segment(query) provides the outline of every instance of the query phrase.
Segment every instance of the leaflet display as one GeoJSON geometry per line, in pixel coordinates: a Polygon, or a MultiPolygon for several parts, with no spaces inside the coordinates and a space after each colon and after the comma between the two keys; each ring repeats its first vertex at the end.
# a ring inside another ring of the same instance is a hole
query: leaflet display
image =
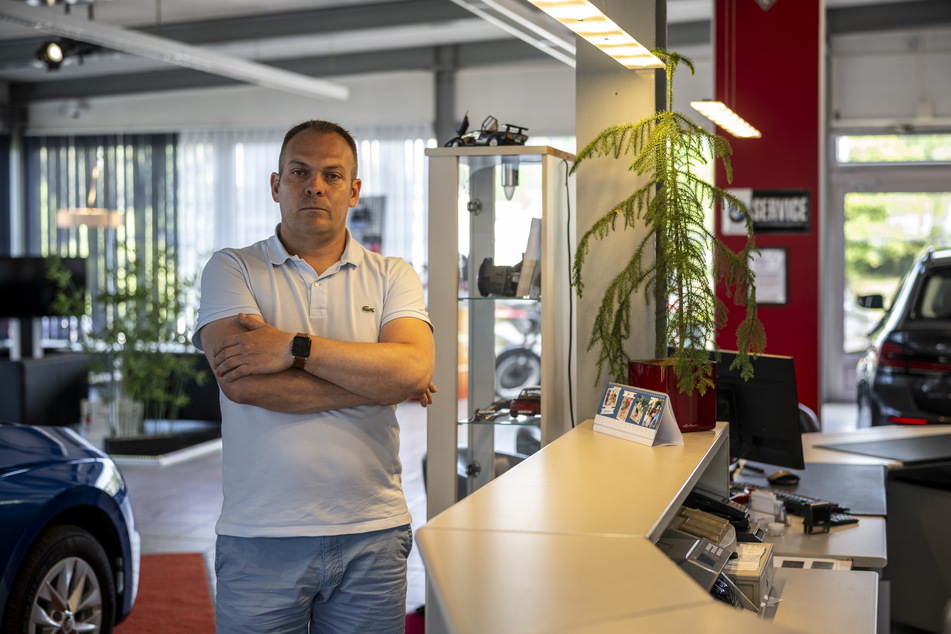
{"type": "Polygon", "coordinates": [[[611,382],[607,387],[594,421],[594,430],[650,446],[673,445],[684,445],[683,439],[667,395],[663,393],[611,382]]]}

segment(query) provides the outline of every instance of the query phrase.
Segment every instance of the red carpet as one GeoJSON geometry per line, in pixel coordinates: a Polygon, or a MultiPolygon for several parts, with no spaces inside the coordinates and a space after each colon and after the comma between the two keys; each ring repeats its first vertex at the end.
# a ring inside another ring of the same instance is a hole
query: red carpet
{"type": "Polygon", "coordinates": [[[214,634],[215,628],[213,604],[204,559],[201,553],[182,553],[178,554],[150,554],[142,556],[140,580],[137,599],[133,609],[125,621],[114,630],[115,634],[214,634]]]}
{"type": "MultiPolygon", "coordinates": [[[[178,553],[174,554],[150,554],[142,556],[138,596],[133,610],[123,623],[115,628],[114,634],[215,634],[214,610],[204,558],[201,553],[178,553]]],[[[421,634],[425,631],[423,615],[420,609],[406,615],[406,634],[421,634]]]]}

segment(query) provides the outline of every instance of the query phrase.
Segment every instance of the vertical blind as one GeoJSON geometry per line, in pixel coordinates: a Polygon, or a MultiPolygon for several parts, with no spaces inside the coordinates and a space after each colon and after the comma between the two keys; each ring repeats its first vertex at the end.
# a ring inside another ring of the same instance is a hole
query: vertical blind
{"type": "MultiPolygon", "coordinates": [[[[259,128],[255,129],[216,129],[181,131],[179,138],[179,238],[182,271],[197,275],[215,250],[226,247],[241,247],[269,237],[280,220],[280,211],[270,194],[269,175],[276,170],[285,128],[259,128]]],[[[383,200],[382,252],[387,255],[403,257],[423,276],[425,269],[427,179],[424,148],[435,143],[427,126],[351,128],[358,145],[359,175],[363,182],[362,197],[383,200]]]]}
{"type": "MultiPolygon", "coordinates": [[[[24,217],[28,253],[87,258],[90,295],[123,274],[130,274],[135,259],[156,277],[149,282],[158,287],[170,284],[184,285],[197,278],[212,253],[219,248],[244,246],[270,236],[280,220],[279,206],[271,199],[269,176],[276,169],[284,128],[189,130],[166,134],[66,136],[27,136],[24,146],[26,184],[24,217]],[[122,220],[116,227],[57,226],[58,211],[89,206],[121,212],[122,220]]],[[[425,279],[427,228],[426,216],[427,182],[424,148],[435,144],[428,126],[351,129],[358,143],[363,195],[382,210],[382,253],[405,258],[425,279]]],[[[50,320],[45,327],[49,338],[77,340],[77,320],[50,320]]],[[[182,323],[185,330],[192,324],[198,300],[192,297],[182,323]]],[[[104,318],[93,305],[93,327],[104,318]]]]}
{"type": "MultiPolygon", "coordinates": [[[[180,284],[177,270],[177,209],[176,134],[144,134],[138,135],[53,136],[30,136],[25,139],[25,228],[28,251],[32,254],[87,258],[87,287],[92,297],[108,284],[120,283],[133,274],[132,263],[137,261],[151,277],[149,284],[157,288],[180,284]],[[57,226],[57,216],[62,209],[98,207],[122,214],[121,223],[113,227],[97,227],[89,225],[57,226]]],[[[46,337],[61,339],[64,329],[70,331],[69,338],[75,340],[76,320],[50,320],[44,327],[46,337]]],[[[94,324],[101,323],[103,317],[94,300],[92,317],[94,324]]]]}

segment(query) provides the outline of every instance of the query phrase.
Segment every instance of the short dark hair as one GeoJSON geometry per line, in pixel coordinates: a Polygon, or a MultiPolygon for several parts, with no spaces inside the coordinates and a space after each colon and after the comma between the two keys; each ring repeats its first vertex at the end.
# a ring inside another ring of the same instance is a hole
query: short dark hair
{"type": "Polygon", "coordinates": [[[357,179],[357,167],[358,163],[356,142],[350,132],[338,124],[332,122],[320,120],[310,120],[298,124],[287,131],[283,140],[279,156],[279,160],[278,173],[282,173],[284,161],[284,154],[287,146],[291,139],[299,133],[306,130],[310,130],[319,134],[337,134],[343,138],[347,143],[352,151],[354,162],[353,172],[351,176],[353,179],[357,179]]]}

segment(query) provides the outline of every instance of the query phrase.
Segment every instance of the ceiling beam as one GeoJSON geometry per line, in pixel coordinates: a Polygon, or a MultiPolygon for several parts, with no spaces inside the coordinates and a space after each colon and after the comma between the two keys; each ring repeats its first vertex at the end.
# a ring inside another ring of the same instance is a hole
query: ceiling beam
{"type": "Polygon", "coordinates": [[[286,71],[245,59],[227,55],[149,34],[106,25],[94,21],[78,19],[42,8],[33,7],[11,0],[0,0],[0,18],[53,35],[100,46],[114,50],[273,89],[320,99],[347,99],[349,92],[345,86],[286,71]]]}
{"type": "MultiPolygon", "coordinates": [[[[84,78],[32,83],[10,83],[9,96],[12,103],[24,104],[39,100],[56,99],[89,98],[117,95],[140,94],[151,92],[229,86],[236,85],[240,82],[223,77],[185,69],[103,76],[92,80],[84,78]]],[[[418,47],[418,48],[386,50],[340,56],[303,58],[271,61],[270,65],[288,71],[319,77],[333,78],[348,75],[384,72],[431,71],[436,68],[438,47],[418,47]]],[[[523,61],[542,61],[550,59],[547,55],[518,40],[504,40],[456,44],[456,68],[460,69],[523,61]]]]}
{"type": "Polygon", "coordinates": [[[951,25],[951,2],[947,0],[918,0],[911,2],[893,2],[868,6],[853,6],[827,9],[827,32],[832,35],[943,26],[951,25]]]}
{"type": "MultiPolygon", "coordinates": [[[[400,2],[384,2],[376,4],[347,5],[338,7],[175,23],[128,29],[194,45],[206,45],[258,41],[285,37],[333,35],[356,30],[368,30],[425,24],[436,26],[450,22],[474,18],[471,13],[451,2],[444,0],[405,0],[400,2]]],[[[35,52],[45,38],[32,37],[0,41],[0,68],[30,65],[35,59],[35,52]]]]}

